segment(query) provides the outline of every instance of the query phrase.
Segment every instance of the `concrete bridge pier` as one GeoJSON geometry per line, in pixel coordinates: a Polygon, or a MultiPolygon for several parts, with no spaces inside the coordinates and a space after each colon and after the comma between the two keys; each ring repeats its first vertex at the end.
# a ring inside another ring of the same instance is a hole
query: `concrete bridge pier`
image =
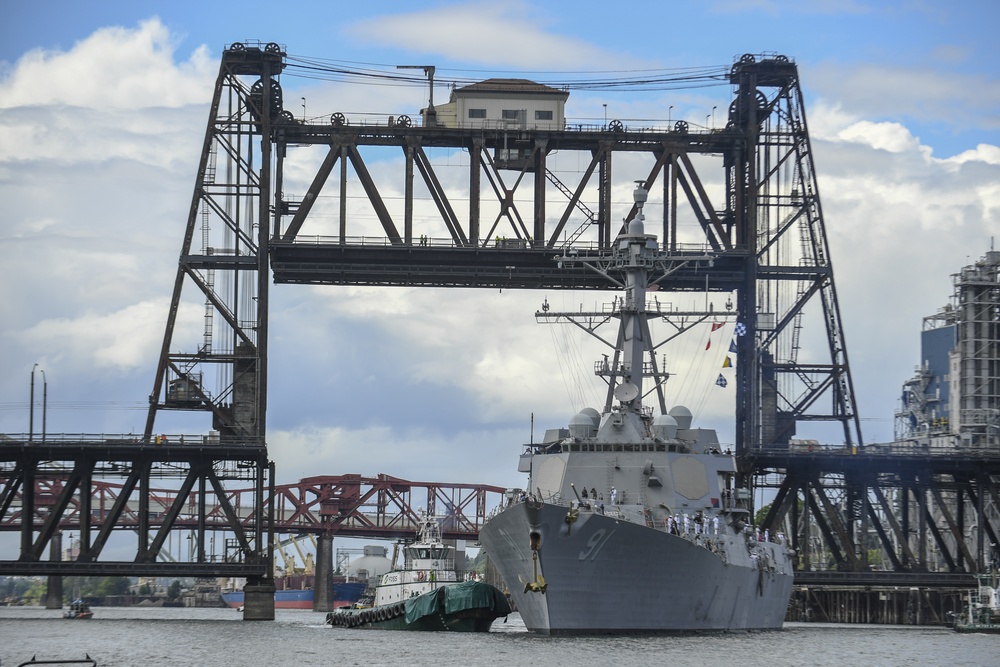
{"type": "Polygon", "coordinates": [[[333,547],[333,535],[321,534],[318,539],[315,569],[313,612],[328,612],[333,611],[334,598],[333,594],[332,579],[334,570],[333,547]]]}
{"type": "MultiPolygon", "coordinates": [[[[45,599],[45,609],[61,609],[63,605],[63,577],[60,575],[50,575],[47,579],[47,583],[45,599]]],[[[62,561],[62,549],[61,545],[62,531],[56,531],[51,538],[49,545],[51,561],[62,561]]]]}
{"type": "Polygon", "coordinates": [[[275,620],[275,585],[272,577],[262,578],[249,579],[244,587],[244,613],[243,617],[244,621],[257,620],[275,620]]]}

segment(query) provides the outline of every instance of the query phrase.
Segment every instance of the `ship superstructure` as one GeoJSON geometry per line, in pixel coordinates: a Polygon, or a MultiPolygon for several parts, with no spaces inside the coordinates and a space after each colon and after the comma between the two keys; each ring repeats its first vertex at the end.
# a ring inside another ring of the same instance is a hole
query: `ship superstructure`
{"type": "Polygon", "coordinates": [[[412,597],[435,590],[440,586],[457,583],[458,579],[455,566],[455,548],[445,544],[441,537],[440,525],[434,517],[422,516],[418,540],[405,546],[403,550],[404,558],[404,565],[402,569],[395,569],[385,574],[379,579],[375,592],[374,606],[400,602],[412,597]]]}
{"type": "Polygon", "coordinates": [[[648,320],[659,312],[646,301],[647,287],[687,262],[712,262],[709,256],[668,254],[658,250],[656,236],[644,234],[642,209],[647,193],[641,186],[634,192],[637,212],[608,255],[593,267],[625,289],[604,317],[620,321],[613,357],[598,361],[594,371],[608,382],[608,397],[602,413],[588,407],[572,418],[567,429],[549,430],[541,443],[528,445],[518,468],[529,475],[526,490],[510,490],[507,504],[488,520],[480,534],[482,545],[506,583],[528,630],[541,633],[732,631],[777,628],[782,626],[792,585],[792,564],[782,535],[757,535],[750,523],[747,491],[735,487],[736,463],[730,451],[723,451],[714,430],[693,428],[691,411],[681,405],[665,410],[663,387],[668,375],[658,362],[648,320]],[[660,415],[643,401],[655,394],[660,415]]]}

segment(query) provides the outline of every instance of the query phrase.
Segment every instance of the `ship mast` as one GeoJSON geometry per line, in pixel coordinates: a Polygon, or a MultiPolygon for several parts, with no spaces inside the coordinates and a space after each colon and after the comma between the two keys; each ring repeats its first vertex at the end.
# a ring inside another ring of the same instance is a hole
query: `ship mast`
{"type": "Polygon", "coordinates": [[[648,276],[647,266],[651,265],[657,250],[655,235],[645,236],[643,208],[647,198],[647,192],[639,183],[633,194],[637,212],[628,224],[625,232],[617,238],[614,253],[621,262],[626,280],[626,289],[623,303],[620,307],[622,348],[624,363],[621,386],[614,390],[614,395],[630,412],[640,414],[642,410],[644,357],[648,349],[653,354],[648,342],[649,334],[646,312],[646,288],[648,276]]]}
{"type": "Polygon", "coordinates": [[[643,400],[647,393],[643,381],[649,377],[653,385],[649,392],[655,391],[660,413],[667,414],[663,387],[670,374],[659,367],[655,351],[659,345],[653,343],[648,322],[651,317],[683,317],[692,320],[687,324],[674,324],[679,334],[707,318],[711,313],[682,312],[661,309],[661,303],[647,304],[646,291],[684,266],[711,265],[714,258],[701,252],[669,254],[658,249],[657,236],[645,234],[643,208],[649,194],[642,181],[638,181],[633,194],[636,213],[616,239],[610,252],[588,255],[572,250],[555,258],[560,266],[582,264],[607,278],[610,284],[624,291],[624,296],[615,298],[610,311],[549,312],[547,300],[536,314],[536,320],[543,322],[571,322],[613,349],[614,357],[595,364],[595,373],[609,384],[604,412],[611,413],[616,399],[627,413],[640,417],[644,414],[643,400]],[[615,317],[620,319],[617,341],[607,340],[595,331],[615,317]]]}

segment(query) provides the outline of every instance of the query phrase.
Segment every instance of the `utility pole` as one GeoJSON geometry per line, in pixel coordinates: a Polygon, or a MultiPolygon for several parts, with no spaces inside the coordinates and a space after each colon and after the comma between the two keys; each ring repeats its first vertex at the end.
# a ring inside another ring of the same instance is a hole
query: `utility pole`
{"type": "Polygon", "coordinates": [[[432,127],[437,127],[436,113],[433,102],[434,76],[436,70],[435,66],[429,65],[398,65],[396,69],[422,69],[429,80],[429,103],[425,115],[425,126],[432,127]]]}
{"type": "Polygon", "coordinates": [[[35,363],[31,372],[30,392],[29,415],[29,442],[33,440],[34,401],[35,370],[39,365],[35,363]]]}
{"type": "Polygon", "coordinates": [[[42,434],[42,442],[46,442],[46,427],[47,405],[47,381],[45,371],[41,369],[41,373],[43,378],[43,391],[42,434]]]}

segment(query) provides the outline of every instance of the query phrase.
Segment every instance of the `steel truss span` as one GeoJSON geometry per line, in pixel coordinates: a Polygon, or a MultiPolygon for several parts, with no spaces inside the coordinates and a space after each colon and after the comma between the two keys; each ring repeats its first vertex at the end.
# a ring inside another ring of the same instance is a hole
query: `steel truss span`
{"type": "Polygon", "coordinates": [[[274,486],[265,496],[259,492],[258,476],[263,448],[254,443],[208,443],[191,436],[161,436],[166,442],[149,444],[127,436],[112,438],[53,435],[43,443],[5,442],[0,446],[0,531],[19,531],[23,540],[17,561],[0,561],[0,574],[45,575],[142,575],[221,577],[262,577],[270,575],[268,533],[389,539],[413,537],[423,508],[442,519],[442,535],[449,539],[475,540],[488,513],[502,502],[504,489],[492,486],[415,482],[381,474],[374,477],[351,475],[311,477],[292,484],[274,486]],[[137,548],[131,561],[101,558],[113,531],[135,533],[137,548]],[[215,554],[213,536],[220,532],[228,536],[215,554]],[[177,557],[187,541],[188,560],[177,557]],[[167,540],[179,546],[172,553],[167,540]],[[163,484],[181,478],[173,487],[163,484]]]}
{"type": "Polygon", "coordinates": [[[919,451],[907,446],[871,445],[862,452],[818,450],[754,452],[751,459],[760,487],[772,487],[777,493],[761,523],[773,533],[787,529],[803,575],[796,575],[797,584],[828,582],[821,570],[834,569],[846,582],[862,573],[872,579],[886,572],[907,573],[912,586],[943,586],[974,582],[971,574],[1000,566],[1000,511],[1000,456],[995,452],[919,451]]]}
{"type": "Polygon", "coordinates": [[[147,422],[148,435],[160,410],[210,411],[214,428],[224,436],[265,435],[268,289],[272,272],[274,283],[546,289],[607,289],[607,281],[578,262],[560,262],[560,256],[601,256],[636,212],[634,204],[613,201],[614,180],[641,180],[658,215],[653,226],[666,251],[709,259],[689,262],[652,278],[663,291],[737,293],[733,316],[746,328],[737,353],[737,452],[790,442],[801,422],[831,421],[851,446],[862,442],[796,65],[783,56],[744,56],[729,69],[733,98],[719,126],[696,128],[681,120],[667,127],[579,126],[558,130],[460,129],[387,121],[361,124],[337,111],[321,118],[299,119],[284,107],[280,77],[287,61],[280,46],[236,44],[224,52],[193,196],[147,422]],[[206,332],[199,340],[174,341],[176,316],[184,296],[205,309],[206,332]],[[821,359],[801,359],[803,330],[826,338],[821,359]],[[315,164],[315,173],[290,185],[290,168],[315,164]]]}
{"type": "Polygon", "coordinates": [[[267,478],[274,479],[263,443],[253,439],[223,441],[202,436],[159,436],[151,440],[130,434],[117,437],[49,434],[40,442],[28,436],[9,436],[0,443],[0,530],[20,532],[19,558],[15,561],[0,561],[1,574],[98,574],[263,577],[269,573],[266,533],[269,518],[264,494],[267,478]],[[168,541],[183,531],[194,542],[187,563],[169,558],[168,541]],[[225,530],[228,536],[221,555],[208,553],[208,531],[225,530]],[[106,550],[113,530],[135,534],[131,548],[116,540],[114,549],[106,550]],[[176,486],[168,491],[155,488],[153,481],[172,480],[176,486]],[[69,539],[64,562],[63,531],[75,531],[77,539],[69,539]],[[237,495],[235,488],[249,486],[255,491],[237,495]]]}

